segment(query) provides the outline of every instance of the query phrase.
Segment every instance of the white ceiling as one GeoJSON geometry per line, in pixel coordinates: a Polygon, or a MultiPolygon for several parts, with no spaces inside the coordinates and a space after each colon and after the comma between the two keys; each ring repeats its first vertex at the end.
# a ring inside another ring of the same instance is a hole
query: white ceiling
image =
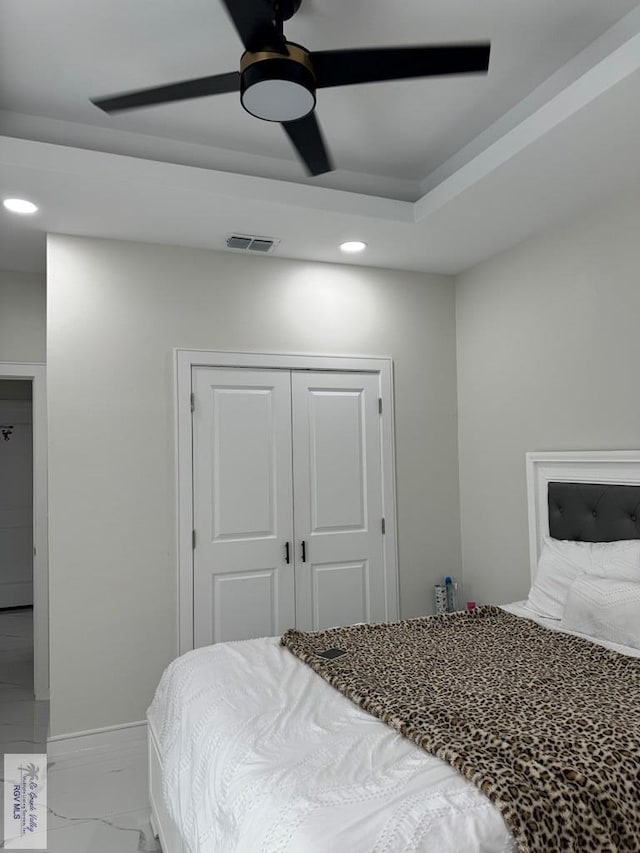
{"type": "Polygon", "coordinates": [[[31,196],[42,211],[28,222],[0,214],[0,267],[31,269],[42,267],[44,230],[219,248],[230,230],[280,237],[279,256],[343,262],[335,246],[339,239],[360,237],[369,243],[367,254],[351,262],[430,271],[457,272],[640,176],[640,119],[640,6],[627,0],[483,0],[406,0],[400,6],[375,0],[307,0],[286,27],[287,37],[312,50],[371,45],[492,40],[489,75],[372,84],[319,91],[318,114],[338,169],[316,179],[307,178],[280,128],[249,117],[232,94],[108,117],[90,104],[90,97],[236,69],[242,46],[218,0],[31,0],[1,0],[0,17],[0,195],[31,196]]]}

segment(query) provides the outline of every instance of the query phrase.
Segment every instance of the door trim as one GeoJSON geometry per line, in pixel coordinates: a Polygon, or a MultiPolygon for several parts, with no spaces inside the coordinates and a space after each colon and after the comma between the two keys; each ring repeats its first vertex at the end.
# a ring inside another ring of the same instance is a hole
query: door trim
{"type": "Polygon", "coordinates": [[[33,473],[33,541],[35,552],[33,559],[34,664],[34,693],[37,700],[49,699],[49,621],[48,556],[47,451],[46,386],[46,365],[41,363],[22,363],[2,362],[0,366],[0,379],[13,378],[32,379],[33,473]]]}
{"type": "Polygon", "coordinates": [[[191,372],[193,367],[240,367],[258,369],[306,370],[317,371],[375,373],[380,376],[380,393],[383,403],[380,420],[381,432],[383,490],[385,526],[385,598],[388,620],[399,619],[399,594],[395,484],[395,443],[393,389],[393,360],[387,357],[369,357],[174,349],[175,440],[176,444],[176,515],[178,595],[177,600],[177,639],[178,655],[193,649],[193,555],[192,540],[193,524],[192,487],[191,372]]]}

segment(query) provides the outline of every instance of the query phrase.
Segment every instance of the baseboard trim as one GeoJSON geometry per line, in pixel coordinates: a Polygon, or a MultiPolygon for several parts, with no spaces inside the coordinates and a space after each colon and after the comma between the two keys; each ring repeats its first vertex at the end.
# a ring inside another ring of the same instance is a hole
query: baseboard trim
{"type": "Polygon", "coordinates": [[[145,745],[147,738],[147,721],[138,721],[137,722],[77,732],[49,737],[47,743],[47,755],[52,757],[98,749],[115,749],[125,747],[129,747],[140,744],[145,745]]]}

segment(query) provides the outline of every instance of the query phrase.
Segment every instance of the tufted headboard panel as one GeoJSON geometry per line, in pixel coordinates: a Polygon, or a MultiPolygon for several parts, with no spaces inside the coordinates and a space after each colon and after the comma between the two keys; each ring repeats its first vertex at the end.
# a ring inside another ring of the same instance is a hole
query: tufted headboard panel
{"type": "Polygon", "coordinates": [[[640,485],[628,485],[567,482],[550,482],[548,488],[549,535],[556,539],[595,542],[605,542],[628,539],[640,539],[640,485]]]}

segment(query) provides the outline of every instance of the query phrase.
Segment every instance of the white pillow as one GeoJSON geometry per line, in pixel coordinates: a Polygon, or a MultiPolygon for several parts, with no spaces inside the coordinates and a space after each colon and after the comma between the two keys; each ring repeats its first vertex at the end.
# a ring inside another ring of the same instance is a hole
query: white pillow
{"type": "Polygon", "coordinates": [[[535,612],[543,616],[558,619],[562,618],[569,587],[576,577],[583,573],[589,561],[589,543],[558,540],[546,537],[543,544],[543,548],[539,558],[536,576],[528,597],[528,606],[535,612]]]}
{"type": "Polygon", "coordinates": [[[558,619],[562,618],[569,587],[578,576],[584,573],[593,576],[607,577],[640,582],[640,540],[623,540],[607,543],[599,542],[595,543],[561,540],[545,537],[534,582],[529,593],[528,606],[535,612],[543,616],[558,619]]]}
{"type": "Polygon", "coordinates": [[[640,607],[640,583],[582,574],[572,583],[568,592],[564,614],[561,623],[561,627],[571,631],[579,632],[602,640],[640,649],[640,622],[637,617],[640,607]]]}
{"type": "Polygon", "coordinates": [[[599,542],[589,543],[589,562],[585,570],[589,575],[626,580],[633,582],[640,582],[640,540],[620,540],[612,542],[599,542]]]}

